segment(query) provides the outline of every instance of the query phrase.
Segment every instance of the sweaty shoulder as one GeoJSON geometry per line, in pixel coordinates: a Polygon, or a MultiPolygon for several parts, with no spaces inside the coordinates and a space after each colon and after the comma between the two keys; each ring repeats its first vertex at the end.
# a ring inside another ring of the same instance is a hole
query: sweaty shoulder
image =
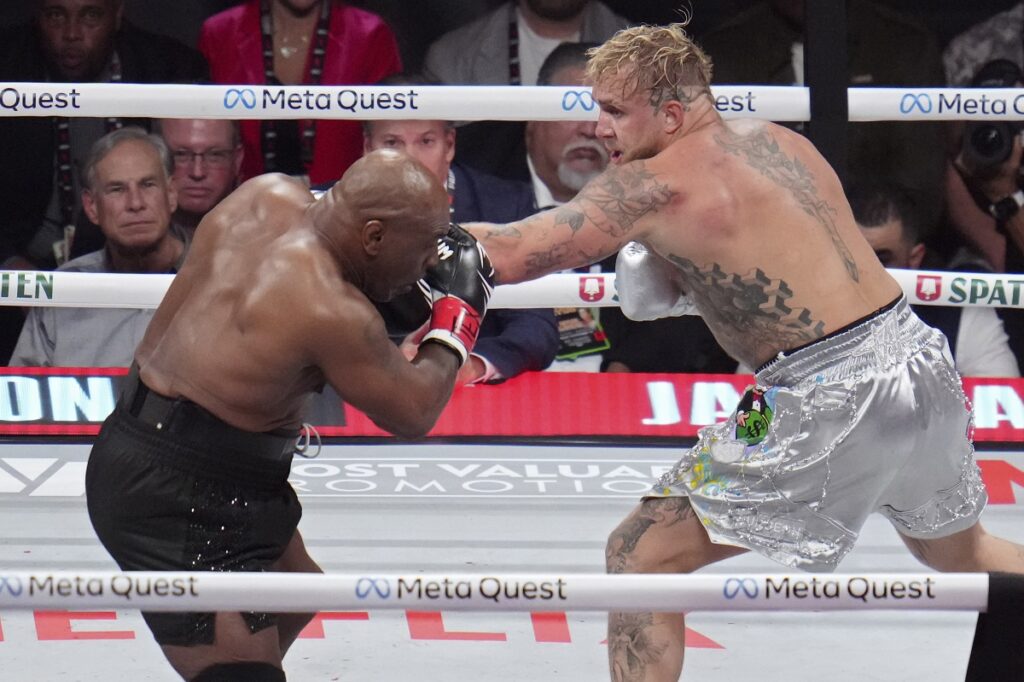
{"type": "Polygon", "coordinates": [[[741,160],[754,171],[769,178],[791,174],[802,175],[811,167],[825,164],[823,159],[808,138],[782,126],[769,122],[753,119],[738,119],[726,122],[708,131],[706,138],[713,146],[713,150],[741,160]]]}
{"type": "Polygon", "coordinates": [[[311,193],[301,182],[281,174],[266,174],[254,178],[242,184],[205,216],[196,231],[187,263],[201,261],[220,271],[230,263],[262,261],[267,254],[261,252],[266,246],[267,241],[278,238],[300,222],[304,211],[313,200],[311,193]],[[215,257],[216,263],[206,262],[209,257],[215,257]]]}
{"type": "Polygon", "coordinates": [[[300,181],[288,175],[277,173],[265,173],[257,176],[243,183],[238,189],[261,197],[275,200],[279,199],[284,200],[298,199],[308,203],[312,200],[312,194],[306,185],[300,181]]]}
{"type": "Polygon", "coordinates": [[[301,210],[314,200],[310,191],[302,182],[283,174],[270,173],[257,176],[245,182],[218,204],[211,214],[228,214],[236,216],[241,211],[262,217],[267,210],[294,208],[301,210]]]}

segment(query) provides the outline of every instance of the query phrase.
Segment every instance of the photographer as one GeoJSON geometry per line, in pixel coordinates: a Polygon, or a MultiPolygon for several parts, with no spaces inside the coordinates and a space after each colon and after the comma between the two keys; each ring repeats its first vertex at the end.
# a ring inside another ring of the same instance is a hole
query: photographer
{"type": "MultiPolygon", "coordinates": [[[[1022,122],[995,120],[960,123],[955,127],[959,133],[947,185],[947,203],[951,224],[970,246],[980,252],[996,271],[1024,272],[1024,192],[1021,188],[1022,122]]],[[[1001,58],[991,60],[980,67],[970,83],[971,87],[992,88],[1018,88],[1024,85],[1024,75],[1016,62],[1001,58]]],[[[1002,309],[1000,313],[1010,337],[1010,343],[1019,364],[1024,356],[1024,310],[1002,309]]]]}
{"type": "MultiPolygon", "coordinates": [[[[1020,269],[1007,264],[1007,241],[1004,235],[996,230],[996,221],[987,210],[990,199],[984,194],[986,189],[997,193],[1001,188],[991,181],[995,178],[976,177],[976,169],[955,161],[964,146],[961,141],[965,123],[958,123],[953,128],[954,147],[946,175],[946,208],[950,224],[961,239],[988,261],[995,271],[1016,271],[1020,269]]],[[[1024,2],[1019,2],[1008,9],[997,13],[967,29],[950,40],[943,53],[943,61],[947,85],[954,87],[977,86],[986,65],[999,61],[1009,62],[1019,69],[1024,65],[1024,2]]],[[[1003,175],[1002,182],[1006,182],[1019,165],[1011,158],[1006,161],[1009,172],[1003,175]]],[[[1010,82],[997,83],[992,87],[1014,87],[1017,83],[1017,77],[1010,75],[1010,82]]],[[[991,199],[999,199],[1005,196],[993,194],[991,199]]],[[[1019,256],[1021,248],[1013,247],[1019,256]]]]}
{"type": "MultiPolygon", "coordinates": [[[[1022,125],[1020,121],[972,121],[956,125],[958,141],[954,148],[953,166],[971,200],[958,211],[949,210],[955,224],[971,245],[977,248],[996,269],[1017,269],[1014,265],[1024,265],[1024,232],[1014,228],[1019,222],[1017,215],[1024,204],[1024,195],[1020,189],[1021,135],[1022,125]],[[983,221],[971,214],[984,213],[983,221]],[[992,234],[993,230],[1000,237],[996,239],[992,234]]],[[[990,88],[1016,88],[1024,84],[1020,68],[1010,59],[994,59],[982,67],[971,82],[971,87],[990,88]]]]}

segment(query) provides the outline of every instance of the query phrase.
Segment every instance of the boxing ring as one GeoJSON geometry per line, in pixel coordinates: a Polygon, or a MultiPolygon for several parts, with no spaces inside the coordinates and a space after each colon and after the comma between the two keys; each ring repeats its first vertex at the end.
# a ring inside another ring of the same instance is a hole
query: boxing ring
{"type": "MultiPolygon", "coordinates": [[[[0,456],[0,666],[4,680],[177,680],[142,622],[138,609],[313,608],[321,610],[284,659],[290,680],[606,680],[604,611],[669,604],[689,611],[685,679],[941,682],[965,679],[977,613],[1021,604],[1020,585],[979,574],[928,573],[914,560],[882,516],[870,517],[856,546],[834,575],[787,574],[767,559],[749,553],[687,576],[604,576],[603,553],[605,536],[635,504],[642,485],[676,461],[682,442],[647,444],[593,441],[584,443],[460,442],[458,438],[409,444],[329,438],[316,460],[295,460],[291,479],[306,510],[299,530],[327,575],[121,574],[96,540],[86,514],[83,479],[89,438],[7,435],[0,456]],[[651,475],[646,479],[621,481],[625,469],[651,475]]],[[[587,119],[597,115],[587,90],[566,88],[378,88],[79,85],[0,83],[0,115],[273,118],[587,119]]],[[[156,307],[171,277],[0,271],[0,306],[156,307]]],[[[957,111],[949,103],[982,96],[979,90],[851,89],[851,121],[1022,117],[1024,91],[983,91],[1006,106],[957,111]]],[[[1022,307],[1023,277],[969,273],[892,271],[912,303],[1022,307]]],[[[614,274],[556,275],[521,285],[498,287],[492,302],[496,307],[615,306],[614,274]]],[[[1004,472],[983,521],[995,535],[1024,543],[1024,448],[978,446],[984,472],[1004,472]]],[[[809,118],[808,90],[801,88],[714,88],[722,115],[797,121],[809,118]]]]}

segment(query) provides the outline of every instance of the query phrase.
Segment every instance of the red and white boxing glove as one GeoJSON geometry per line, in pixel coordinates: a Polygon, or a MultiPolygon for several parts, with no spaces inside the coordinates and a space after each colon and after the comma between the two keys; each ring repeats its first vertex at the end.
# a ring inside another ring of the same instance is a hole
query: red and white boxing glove
{"type": "Polygon", "coordinates": [[[453,222],[447,235],[438,241],[439,263],[428,270],[425,280],[431,288],[433,302],[429,330],[422,340],[441,343],[453,350],[460,358],[460,366],[466,362],[479,334],[480,326],[494,287],[494,270],[483,248],[472,235],[453,222]]]}

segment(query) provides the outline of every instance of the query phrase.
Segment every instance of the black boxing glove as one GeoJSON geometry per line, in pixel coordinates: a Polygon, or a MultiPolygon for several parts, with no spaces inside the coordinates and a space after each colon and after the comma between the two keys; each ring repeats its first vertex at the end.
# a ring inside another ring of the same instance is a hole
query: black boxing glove
{"type": "Polygon", "coordinates": [[[389,301],[376,303],[377,308],[384,321],[388,335],[394,340],[400,341],[410,334],[419,329],[430,319],[432,307],[432,299],[430,286],[422,278],[407,292],[397,296],[389,301]]]}
{"type": "Polygon", "coordinates": [[[448,233],[438,241],[439,263],[428,270],[425,279],[431,288],[433,303],[429,330],[423,340],[439,342],[448,346],[459,356],[462,364],[466,362],[478,336],[481,322],[494,286],[494,270],[483,248],[473,236],[453,222],[448,233]]]}

